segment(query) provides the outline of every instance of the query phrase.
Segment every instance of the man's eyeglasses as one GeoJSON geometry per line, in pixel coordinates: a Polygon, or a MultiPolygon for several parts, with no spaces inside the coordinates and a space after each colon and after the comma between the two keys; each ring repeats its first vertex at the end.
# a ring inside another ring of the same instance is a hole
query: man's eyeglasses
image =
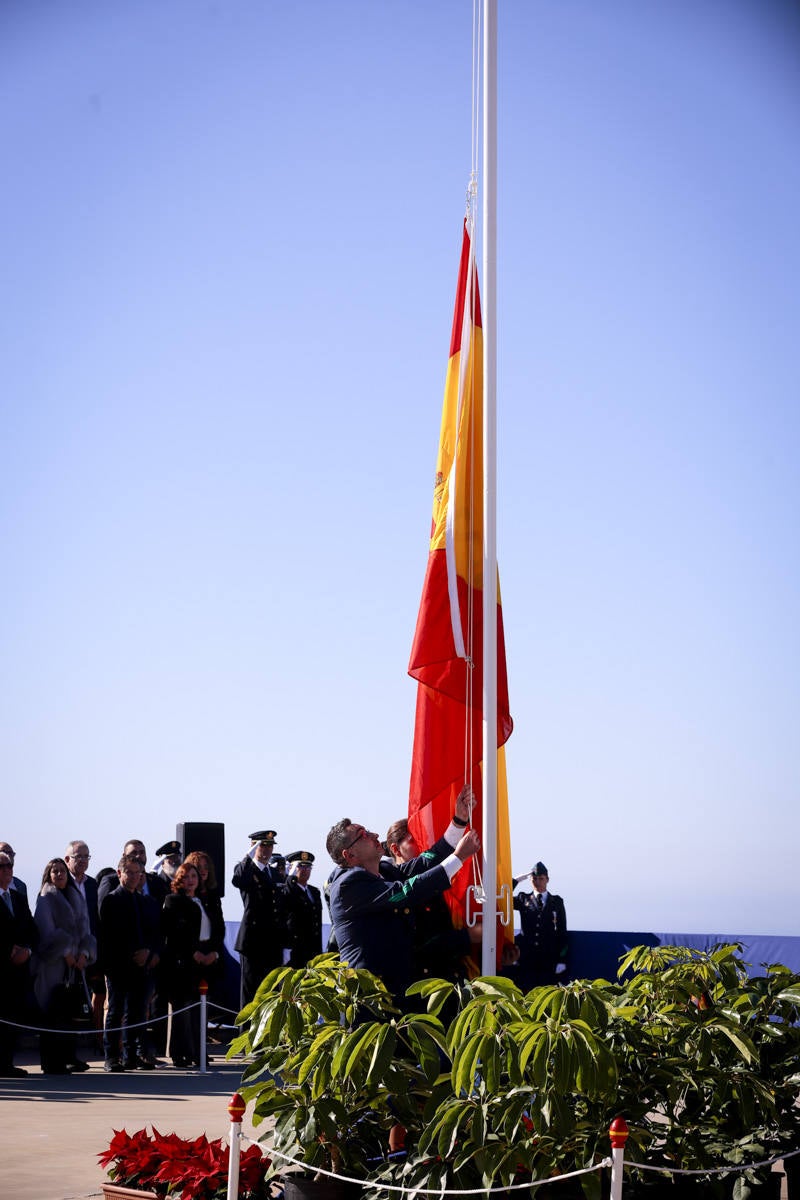
{"type": "Polygon", "coordinates": [[[348,850],[352,848],[362,837],[364,837],[367,831],[363,826],[357,835],[348,843],[341,848],[344,850],[348,850]]]}

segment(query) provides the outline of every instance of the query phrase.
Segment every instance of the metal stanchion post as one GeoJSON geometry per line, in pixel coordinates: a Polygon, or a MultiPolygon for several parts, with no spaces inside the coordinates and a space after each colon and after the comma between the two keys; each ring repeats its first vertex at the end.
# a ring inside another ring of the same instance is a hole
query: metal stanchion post
{"type": "Polygon", "coordinates": [[[242,1096],[237,1092],[233,1096],[228,1106],[228,1111],[231,1118],[229,1167],[228,1180],[227,1200],[238,1200],[239,1172],[241,1145],[241,1125],[246,1106],[242,1096]]]}
{"type": "Polygon", "coordinates": [[[201,980],[199,985],[200,1001],[200,1060],[199,1067],[200,1073],[207,1073],[207,1001],[208,985],[205,980],[201,980]]]}
{"type": "Polygon", "coordinates": [[[609,1129],[609,1133],[612,1149],[612,1160],[611,1177],[610,1200],[621,1200],[622,1196],[624,1153],[624,1149],[629,1133],[627,1125],[623,1117],[617,1117],[612,1122],[609,1129]]]}

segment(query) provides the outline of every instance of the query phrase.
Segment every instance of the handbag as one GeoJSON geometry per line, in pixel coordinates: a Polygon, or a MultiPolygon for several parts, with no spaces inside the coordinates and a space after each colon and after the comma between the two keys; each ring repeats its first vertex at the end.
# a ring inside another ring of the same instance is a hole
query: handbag
{"type": "Polygon", "coordinates": [[[64,1027],[76,1029],[90,1028],[93,1023],[92,1000],[83,970],[65,967],[64,980],[53,989],[49,1006],[51,1013],[64,1027]]]}

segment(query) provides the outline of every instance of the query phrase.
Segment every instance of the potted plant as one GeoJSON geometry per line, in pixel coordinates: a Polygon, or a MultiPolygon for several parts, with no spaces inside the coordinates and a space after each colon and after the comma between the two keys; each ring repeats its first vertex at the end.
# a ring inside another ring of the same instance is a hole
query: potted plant
{"type": "Polygon", "coordinates": [[[368,971],[350,969],[334,955],[322,955],[304,969],[279,968],[271,972],[237,1020],[245,1031],[231,1042],[228,1057],[244,1052],[250,1057],[239,1091],[245,1101],[255,1100],[251,1119],[255,1126],[269,1117],[276,1119],[271,1141],[276,1154],[272,1172],[286,1172],[284,1155],[302,1165],[300,1170],[287,1173],[287,1197],[316,1175],[319,1195],[324,1170],[360,1179],[371,1178],[407,1126],[416,1124],[440,1072],[440,1056],[445,1050],[444,1032],[436,1016],[422,1013],[404,1016],[398,1011],[382,982],[368,971]]]}
{"type": "MultiPolygon", "coordinates": [[[[678,948],[637,948],[624,958],[617,981],[576,981],[565,987],[536,988],[524,996],[507,978],[481,978],[464,985],[429,979],[409,989],[426,1011],[400,1014],[378,979],[364,971],[352,971],[331,955],[316,960],[306,971],[274,970],[239,1019],[245,1030],[230,1049],[250,1054],[241,1094],[255,1101],[254,1123],[274,1116],[275,1171],[286,1154],[312,1175],[319,1168],[377,1183],[400,1184],[414,1191],[503,1187],[524,1179],[536,1183],[601,1162],[609,1154],[608,1128],[615,1115],[624,1114],[630,1130],[625,1161],[711,1171],[769,1157],[776,1149],[800,1146],[800,1126],[795,1109],[798,1078],[800,979],[781,966],[770,967],[765,978],[749,980],[735,944],[704,952],[678,948]],[[390,1131],[399,1124],[406,1130],[405,1153],[397,1158],[389,1153],[390,1131]]],[[[681,1177],[679,1194],[673,1179],[632,1170],[625,1195],[653,1197],[668,1187],[670,1196],[765,1197],[778,1176],[761,1179],[757,1173],[699,1179],[681,1177]]],[[[607,1183],[596,1170],[573,1183],[552,1185],[553,1200],[598,1199],[607,1183]]],[[[544,1200],[549,1185],[535,1193],[544,1200]]]]}
{"type": "MultiPolygon", "coordinates": [[[[105,1198],[131,1197],[137,1200],[158,1200],[167,1196],[182,1200],[226,1200],[228,1183],[229,1147],[221,1138],[210,1142],[204,1135],[191,1139],[172,1134],[162,1135],[154,1127],[150,1135],[145,1128],[129,1135],[125,1130],[115,1131],[108,1148],[98,1156],[100,1166],[107,1169],[112,1182],[102,1185],[105,1198]]],[[[262,1200],[269,1195],[266,1180],[270,1162],[256,1146],[250,1146],[240,1155],[239,1200],[262,1200]]]]}

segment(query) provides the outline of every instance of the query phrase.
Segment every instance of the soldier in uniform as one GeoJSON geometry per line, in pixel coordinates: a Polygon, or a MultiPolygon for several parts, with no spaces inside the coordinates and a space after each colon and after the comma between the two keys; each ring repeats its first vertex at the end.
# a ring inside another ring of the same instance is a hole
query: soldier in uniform
{"type": "Polygon", "coordinates": [[[235,945],[240,956],[241,970],[241,1003],[243,1007],[252,1000],[261,981],[273,969],[282,964],[284,940],[283,903],[283,888],[276,878],[270,866],[276,835],[275,830],[262,830],[250,834],[251,850],[234,868],[232,883],[241,893],[244,910],[235,945]]]}
{"type": "Polygon", "coordinates": [[[327,849],[337,866],[330,879],[330,910],[342,960],[355,968],[366,968],[380,976],[398,1005],[406,1006],[404,994],[413,977],[414,918],[412,908],[430,896],[446,890],[456,872],[481,846],[475,830],[466,831],[472,804],[472,789],[467,784],[458,796],[454,817],[443,837],[429,850],[408,862],[396,865],[383,859],[383,846],[377,834],[345,817],[331,828],[327,840],[327,849]]]}
{"type": "Polygon", "coordinates": [[[287,933],[287,944],[290,950],[290,965],[297,968],[306,966],[311,959],[322,953],[322,903],[320,890],[309,883],[310,876],[314,861],[314,855],[307,851],[296,851],[286,857],[289,867],[289,875],[286,886],[285,899],[285,910],[287,933]]]}
{"type": "MultiPolygon", "coordinates": [[[[519,971],[520,984],[524,991],[536,986],[554,984],[560,976],[566,982],[568,947],[567,922],[563,898],[547,891],[549,876],[545,864],[539,860],[531,869],[529,876],[534,890],[530,893],[521,893],[514,897],[514,907],[520,912],[522,931],[519,971]]],[[[523,880],[524,876],[514,880],[514,888],[523,880]]]]}
{"type": "Polygon", "coordinates": [[[183,860],[181,843],[174,839],[166,842],[155,851],[158,859],[156,874],[167,887],[167,894],[171,893],[171,887],[177,871],[183,860]]]}

